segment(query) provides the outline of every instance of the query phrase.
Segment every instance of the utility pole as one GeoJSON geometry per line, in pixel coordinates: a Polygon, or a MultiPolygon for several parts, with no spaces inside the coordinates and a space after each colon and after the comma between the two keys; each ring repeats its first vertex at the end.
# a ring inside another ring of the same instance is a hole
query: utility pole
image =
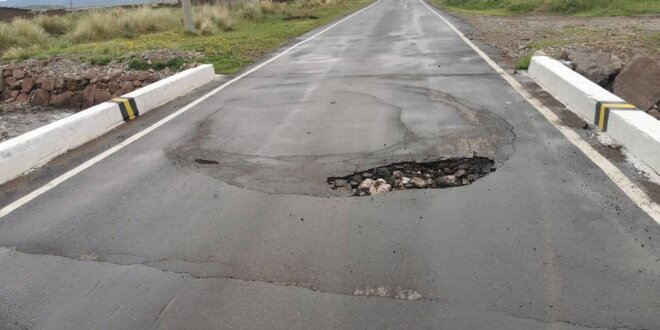
{"type": "Polygon", "coordinates": [[[184,24],[187,32],[192,33],[196,32],[195,31],[194,23],[193,19],[192,8],[190,1],[191,0],[181,0],[181,2],[184,14],[184,24]]]}
{"type": "Polygon", "coordinates": [[[70,4],[70,8],[73,13],[73,0],[69,0],[70,4]]]}

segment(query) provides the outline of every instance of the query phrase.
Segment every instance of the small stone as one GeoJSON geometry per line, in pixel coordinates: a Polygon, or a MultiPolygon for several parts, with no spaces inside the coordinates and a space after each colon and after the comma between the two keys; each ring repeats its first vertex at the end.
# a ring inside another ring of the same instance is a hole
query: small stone
{"type": "Polygon", "coordinates": [[[51,104],[55,107],[61,108],[68,107],[71,97],[74,93],[70,91],[65,91],[65,92],[51,97],[51,104]]]}
{"type": "Polygon", "coordinates": [[[373,174],[377,177],[383,178],[390,177],[390,171],[388,168],[384,167],[379,167],[381,168],[377,168],[372,172],[374,172],[373,174]]]}
{"type": "Polygon", "coordinates": [[[359,184],[359,182],[357,181],[351,180],[350,182],[350,186],[353,188],[357,188],[359,184]]]}
{"type": "Polygon", "coordinates": [[[25,72],[21,70],[13,70],[13,77],[16,79],[21,79],[25,78],[25,72]]]}
{"type": "Polygon", "coordinates": [[[72,94],[70,98],[68,103],[68,107],[72,109],[80,109],[82,104],[82,96],[81,92],[72,92],[72,94]]]}
{"type": "MultiPolygon", "coordinates": [[[[386,183],[381,183],[383,184],[378,185],[372,195],[375,195],[391,191],[392,190],[392,186],[391,185],[386,183]]],[[[372,188],[373,190],[373,187],[372,188]]]]}
{"type": "Polygon", "coordinates": [[[348,183],[347,180],[341,179],[337,179],[334,181],[333,188],[336,189],[342,187],[346,187],[348,183]]]}
{"type": "Polygon", "coordinates": [[[143,84],[142,83],[140,80],[134,80],[132,83],[133,86],[135,87],[139,87],[143,84]]]}
{"type": "Polygon", "coordinates": [[[123,71],[119,69],[113,69],[110,73],[110,77],[113,78],[117,78],[121,75],[123,71]]]}
{"type": "Polygon", "coordinates": [[[113,81],[108,83],[108,90],[112,93],[114,93],[119,90],[119,85],[118,83],[113,81]]]}
{"type": "Polygon", "coordinates": [[[55,89],[56,83],[55,85],[55,80],[51,78],[43,78],[40,85],[42,89],[49,91],[53,91],[55,89]]]}
{"type": "Polygon", "coordinates": [[[363,174],[362,172],[362,178],[371,178],[372,176],[372,174],[368,172],[364,172],[363,174]]]}
{"type": "Polygon", "coordinates": [[[41,89],[37,89],[33,94],[30,103],[35,106],[43,107],[47,107],[49,105],[50,101],[50,94],[48,91],[41,89]]]}
{"type": "Polygon", "coordinates": [[[403,176],[403,172],[398,170],[392,172],[392,178],[395,179],[401,179],[403,176]]]}
{"type": "Polygon", "coordinates": [[[59,79],[55,79],[54,88],[58,90],[60,90],[64,88],[65,86],[65,80],[61,78],[57,78],[59,79]]]}
{"type": "Polygon", "coordinates": [[[15,102],[20,103],[27,103],[29,98],[29,94],[25,93],[20,93],[16,98],[15,102]]]}
{"type": "Polygon", "coordinates": [[[411,183],[412,179],[408,177],[402,177],[401,179],[401,183],[402,185],[406,185],[411,183]]]}
{"type": "Polygon", "coordinates": [[[4,85],[7,85],[8,88],[12,88],[11,87],[14,83],[16,80],[15,78],[10,76],[11,77],[5,77],[4,80],[4,85]]]}
{"type": "Polygon", "coordinates": [[[438,185],[443,186],[456,186],[460,185],[460,182],[455,175],[448,175],[446,176],[439,177],[435,180],[438,185]]]}
{"type": "Polygon", "coordinates": [[[123,95],[130,92],[134,90],[132,83],[130,82],[125,82],[122,86],[120,90],[119,89],[119,94],[122,95],[123,95]]]}
{"type": "Polygon", "coordinates": [[[11,96],[11,90],[5,89],[4,91],[3,89],[1,96],[2,100],[6,100],[10,98],[11,96]]]}
{"type": "Polygon", "coordinates": [[[370,179],[367,178],[360,183],[357,188],[358,192],[369,192],[369,191],[374,184],[375,182],[374,180],[370,179]]]}
{"type": "Polygon", "coordinates": [[[459,177],[459,178],[464,176],[466,175],[466,171],[462,169],[457,171],[456,171],[454,175],[454,176],[459,177]]]}
{"type": "Polygon", "coordinates": [[[11,84],[11,89],[16,90],[22,90],[23,80],[17,80],[12,83],[14,84],[11,84]]]}
{"type": "Polygon", "coordinates": [[[414,188],[423,189],[427,187],[427,184],[422,178],[418,177],[414,177],[411,182],[414,188]]]}
{"type": "Polygon", "coordinates": [[[96,70],[95,69],[87,71],[83,77],[83,78],[87,80],[91,80],[95,78],[100,74],[99,70],[96,70]]]}
{"type": "Polygon", "coordinates": [[[82,102],[82,106],[85,108],[91,107],[94,103],[94,95],[97,89],[93,86],[87,86],[83,91],[82,102]]]}
{"type": "Polygon", "coordinates": [[[384,179],[380,178],[375,181],[379,184],[384,184],[388,182],[384,179]]]}
{"type": "Polygon", "coordinates": [[[143,81],[147,79],[149,75],[147,72],[138,72],[136,75],[136,80],[138,80],[143,81]]]}
{"type": "Polygon", "coordinates": [[[111,93],[107,92],[109,91],[100,90],[96,89],[93,94],[94,96],[94,104],[99,104],[107,101],[111,99],[112,98],[111,93]]]}
{"type": "Polygon", "coordinates": [[[33,79],[29,78],[26,78],[23,80],[21,92],[22,91],[24,93],[28,93],[32,90],[35,85],[35,83],[33,79]]]}

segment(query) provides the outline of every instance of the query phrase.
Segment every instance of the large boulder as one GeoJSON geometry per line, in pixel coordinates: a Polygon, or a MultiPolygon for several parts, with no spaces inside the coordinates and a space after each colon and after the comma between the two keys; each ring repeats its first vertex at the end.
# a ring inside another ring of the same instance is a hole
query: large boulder
{"type": "Polygon", "coordinates": [[[574,63],[575,71],[601,86],[605,87],[610,81],[610,80],[620,72],[622,68],[622,61],[616,56],[611,54],[592,51],[580,50],[569,50],[566,55],[570,61],[574,63]]]}
{"type": "Polygon", "coordinates": [[[644,56],[637,56],[627,65],[615,79],[613,86],[613,92],[618,96],[633,104],[643,110],[648,110],[654,107],[660,100],[660,64],[652,59],[644,56]]]}

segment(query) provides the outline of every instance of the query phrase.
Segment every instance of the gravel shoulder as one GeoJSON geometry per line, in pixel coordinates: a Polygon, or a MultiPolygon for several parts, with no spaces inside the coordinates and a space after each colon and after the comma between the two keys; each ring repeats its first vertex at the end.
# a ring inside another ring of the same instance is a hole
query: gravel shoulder
{"type": "Polygon", "coordinates": [[[542,50],[551,55],[558,56],[568,49],[584,48],[594,51],[611,53],[619,57],[624,63],[630,61],[635,55],[644,55],[660,61],[660,16],[610,17],[592,17],[541,15],[502,16],[465,13],[455,13],[451,13],[460,18],[473,28],[467,35],[470,39],[481,41],[498,50],[509,65],[516,67],[536,50],[542,50]]]}

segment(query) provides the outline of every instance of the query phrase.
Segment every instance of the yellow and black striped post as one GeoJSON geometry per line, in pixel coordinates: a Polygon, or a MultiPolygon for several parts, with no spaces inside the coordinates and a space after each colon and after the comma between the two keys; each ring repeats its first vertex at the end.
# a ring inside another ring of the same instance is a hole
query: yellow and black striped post
{"type": "Polygon", "coordinates": [[[608,122],[609,118],[609,112],[612,110],[639,110],[633,105],[628,103],[622,102],[596,102],[596,109],[595,113],[594,124],[599,127],[603,131],[607,131],[608,122]]]}
{"type": "Polygon", "coordinates": [[[139,117],[139,111],[134,98],[115,98],[111,101],[118,104],[124,121],[129,121],[139,117]]]}

